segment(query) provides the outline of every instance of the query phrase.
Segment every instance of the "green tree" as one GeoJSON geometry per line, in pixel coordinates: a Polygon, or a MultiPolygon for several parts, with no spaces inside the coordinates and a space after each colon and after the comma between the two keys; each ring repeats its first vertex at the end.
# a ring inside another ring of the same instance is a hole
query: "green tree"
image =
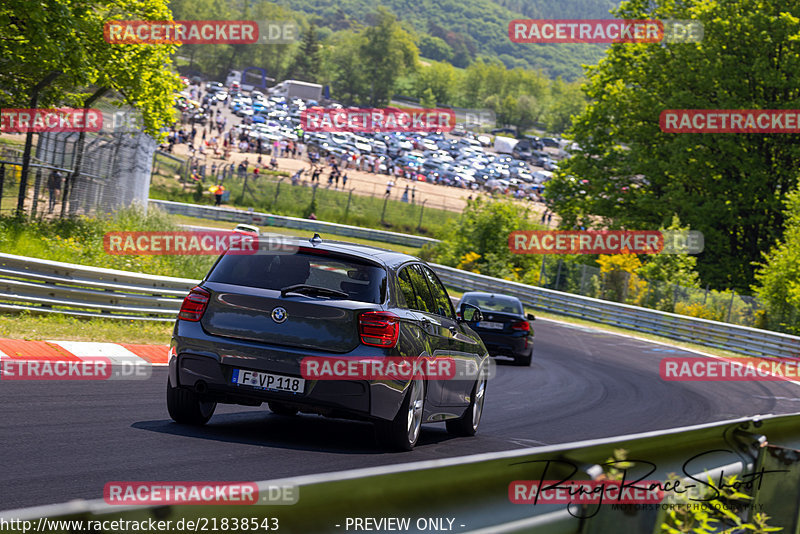
{"type": "Polygon", "coordinates": [[[428,89],[434,94],[434,100],[443,103],[451,103],[455,96],[453,89],[456,85],[456,81],[458,77],[455,69],[450,64],[435,62],[429,66],[419,68],[415,78],[415,96],[421,99],[428,89]]]}
{"type": "Polygon", "coordinates": [[[528,220],[528,210],[510,200],[498,201],[484,201],[481,196],[469,202],[462,215],[444,239],[431,251],[426,252],[427,257],[440,263],[510,280],[532,283],[537,280],[542,256],[511,253],[508,244],[509,234],[514,231],[535,229],[534,225],[528,220]]]}
{"type": "Polygon", "coordinates": [[[164,65],[170,65],[170,56],[176,45],[158,45],[110,44],[105,41],[103,30],[105,21],[120,19],[173,20],[165,0],[141,0],[123,5],[113,0],[75,0],[68,2],[49,0],[34,2],[23,0],[7,0],[0,5],[0,107],[28,107],[33,87],[53,71],[62,73],[41,91],[38,107],[65,105],[80,106],[95,89],[102,87],[121,95],[124,102],[140,111],[147,131],[156,136],[161,127],[172,120],[173,112],[171,95],[180,85],[177,75],[164,65]]]}
{"type": "Polygon", "coordinates": [[[571,134],[584,150],[570,159],[546,190],[547,200],[568,226],[597,215],[615,225],[637,228],[653,228],[668,223],[674,213],[705,236],[706,252],[699,257],[698,268],[702,279],[714,286],[747,291],[753,280],[753,263],[780,234],[783,223],[781,206],[787,192],[797,184],[800,147],[797,134],[686,134],[664,133],[659,128],[660,111],[669,109],[797,109],[800,105],[800,16],[782,0],[718,0],[685,2],[632,0],[624,3],[616,15],[621,18],[696,19],[705,25],[702,43],[612,45],[606,59],[592,69],[585,91],[592,102],[575,120],[571,134]]]}
{"type": "Polygon", "coordinates": [[[332,35],[321,51],[323,79],[330,84],[332,97],[348,105],[364,102],[369,94],[369,88],[365,71],[357,58],[364,45],[364,35],[348,31],[342,31],[332,35]]]}
{"type": "Polygon", "coordinates": [[[420,98],[420,105],[425,108],[435,108],[437,101],[435,96],[431,88],[429,86],[423,93],[420,98]]]}
{"type": "Polygon", "coordinates": [[[409,33],[402,29],[395,15],[381,6],[377,11],[375,24],[366,28],[363,33],[364,40],[356,58],[364,72],[364,76],[369,86],[369,91],[366,103],[370,106],[376,107],[388,105],[393,93],[397,78],[403,74],[416,70],[418,61],[418,50],[409,33]]]}
{"type": "Polygon", "coordinates": [[[419,49],[421,56],[438,61],[451,61],[453,58],[453,49],[441,38],[428,35],[424,35],[420,38],[419,45],[419,49]]]}
{"type": "Polygon", "coordinates": [[[320,49],[320,45],[317,39],[317,35],[316,26],[312,23],[308,29],[303,34],[302,42],[295,55],[294,62],[290,70],[290,74],[291,78],[303,81],[312,82],[317,82],[319,75],[320,49]]]}
{"type": "Polygon", "coordinates": [[[582,82],[578,81],[568,83],[559,78],[550,83],[550,94],[546,112],[542,116],[546,130],[550,132],[559,133],[566,131],[570,126],[572,122],[572,118],[582,113],[586,106],[587,102],[581,89],[582,82]]]}
{"type": "Polygon", "coordinates": [[[785,214],[786,218],[785,230],[783,240],[771,248],[769,252],[763,255],[763,262],[758,264],[756,275],[758,285],[753,288],[760,299],[767,307],[767,323],[772,326],[791,333],[800,334],[800,189],[795,189],[787,198],[785,214]]]}
{"type": "Polygon", "coordinates": [[[513,117],[514,119],[513,124],[517,127],[518,133],[522,133],[532,127],[539,122],[546,109],[546,101],[541,100],[531,95],[524,94],[519,96],[516,102],[516,108],[513,117]]]}
{"type": "MultiPolygon", "coordinates": [[[[637,270],[637,274],[646,279],[665,282],[685,287],[698,287],[698,275],[695,269],[698,260],[695,256],[687,254],[655,254],[649,256],[645,264],[637,270]]],[[[668,228],[660,228],[661,231],[678,232],[687,232],[691,228],[682,226],[676,214],[668,228]]]]}

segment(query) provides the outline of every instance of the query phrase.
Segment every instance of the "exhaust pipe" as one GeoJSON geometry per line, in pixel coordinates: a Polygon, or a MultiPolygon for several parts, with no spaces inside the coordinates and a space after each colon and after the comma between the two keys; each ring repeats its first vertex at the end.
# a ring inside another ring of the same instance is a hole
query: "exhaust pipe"
{"type": "Polygon", "coordinates": [[[199,394],[205,394],[208,390],[208,386],[206,382],[202,380],[200,380],[195,383],[195,391],[199,394]]]}

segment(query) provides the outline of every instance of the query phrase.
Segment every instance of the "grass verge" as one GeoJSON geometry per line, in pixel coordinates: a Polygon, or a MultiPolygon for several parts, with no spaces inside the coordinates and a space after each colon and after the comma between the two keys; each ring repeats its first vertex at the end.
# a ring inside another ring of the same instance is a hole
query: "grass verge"
{"type": "MultiPolygon", "coordinates": [[[[292,186],[287,176],[279,183],[276,176],[261,176],[257,179],[249,178],[247,192],[242,196],[243,180],[236,177],[227,178],[223,184],[230,192],[230,200],[224,204],[227,206],[302,218],[307,218],[312,211],[319,220],[383,230],[434,237],[440,237],[445,229],[459,217],[460,213],[431,207],[424,207],[419,201],[415,204],[393,200],[384,201],[382,197],[373,197],[337,190],[327,189],[325,185],[318,187],[315,195],[312,187],[292,186]]],[[[154,176],[151,184],[150,197],[154,199],[209,205],[213,204],[213,197],[207,190],[211,183],[206,181],[200,192],[178,182],[174,177],[154,176]]],[[[382,192],[384,185],[382,181],[379,186],[382,192]]]]}
{"type": "MultiPolygon", "coordinates": [[[[344,241],[371,246],[408,254],[415,255],[419,254],[420,249],[413,247],[377,241],[346,236],[338,236],[334,234],[325,234],[323,231],[322,235],[323,239],[344,241]]],[[[176,223],[185,225],[202,226],[213,228],[226,229],[232,229],[235,224],[225,221],[221,221],[210,219],[197,218],[180,215],[172,215],[173,219],[176,223]]],[[[259,226],[262,232],[279,234],[298,237],[306,237],[310,238],[313,234],[306,230],[295,229],[275,226],[259,226]]]]}
{"type": "Polygon", "coordinates": [[[58,315],[37,315],[24,312],[18,314],[0,315],[0,338],[36,340],[82,341],[169,345],[173,326],[172,322],[141,321],[108,319],[87,319],[58,315]]]}

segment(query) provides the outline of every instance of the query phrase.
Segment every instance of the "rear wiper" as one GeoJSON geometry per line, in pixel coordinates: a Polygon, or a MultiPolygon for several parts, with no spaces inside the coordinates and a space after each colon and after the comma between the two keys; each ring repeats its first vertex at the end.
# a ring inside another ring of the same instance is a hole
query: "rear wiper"
{"type": "Polygon", "coordinates": [[[349,294],[344,292],[322,287],[303,284],[298,284],[281,288],[281,297],[285,297],[289,293],[306,294],[335,297],[344,298],[349,298],[349,294]]]}

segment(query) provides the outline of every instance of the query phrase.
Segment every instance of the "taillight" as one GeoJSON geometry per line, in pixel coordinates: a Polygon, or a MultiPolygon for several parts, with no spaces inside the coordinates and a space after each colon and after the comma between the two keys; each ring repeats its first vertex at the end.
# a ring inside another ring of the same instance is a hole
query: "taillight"
{"type": "Polygon", "coordinates": [[[183,301],[178,317],[185,320],[195,322],[200,320],[206,308],[211,294],[206,290],[198,286],[192,288],[183,301]]]}
{"type": "Polygon", "coordinates": [[[358,326],[361,342],[366,345],[380,347],[392,347],[396,345],[399,335],[399,317],[393,313],[387,312],[365,312],[359,316],[359,324],[358,326]]]}
{"type": "Polygon", "coordinates": [[[530,326],[529,322],[525,321],[518,321],[511,324],[511,328],[514,330],[523,331],[530,331],[530,326]]]}

